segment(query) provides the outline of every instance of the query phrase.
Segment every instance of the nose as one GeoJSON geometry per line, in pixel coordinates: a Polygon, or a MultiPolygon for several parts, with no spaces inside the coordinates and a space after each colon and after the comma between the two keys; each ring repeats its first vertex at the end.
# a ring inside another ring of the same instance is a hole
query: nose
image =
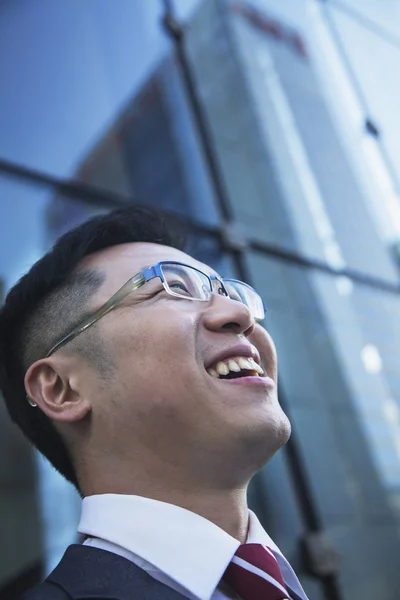
{"type": "Polygon", "coordinates": [[[241,302],[218,294],[214,292],[204,313],[204,323],[207,329],[217,332],[229,331],[238,334],[242,334],[247,337],[253,333],[255,328],[255,322],[247,306],[241,302]]]}

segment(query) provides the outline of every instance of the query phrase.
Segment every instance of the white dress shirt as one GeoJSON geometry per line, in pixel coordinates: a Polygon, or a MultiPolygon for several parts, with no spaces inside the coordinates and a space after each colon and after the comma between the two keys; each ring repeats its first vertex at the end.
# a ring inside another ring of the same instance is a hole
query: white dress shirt
{"type": "MultiPolygon", "coordinates": [[[[238,597],[221,579],[240,543],[215,524],[193,512],[168,503],[133,495],[102,494],[84,498],[82,505],[82,513],[78,531],[86,536],[85,545],[103,549],[127,558],[154,578],[167,585],[191,600],[224,600],[238,597]]],[[[286,584],[292,588],[301,599],[308,600],[293,570],[276,545],[265,531],[254,513],[249,510],[249,529],[247,543],[258,543],[269,546],[273,550],[286,584]]]]}

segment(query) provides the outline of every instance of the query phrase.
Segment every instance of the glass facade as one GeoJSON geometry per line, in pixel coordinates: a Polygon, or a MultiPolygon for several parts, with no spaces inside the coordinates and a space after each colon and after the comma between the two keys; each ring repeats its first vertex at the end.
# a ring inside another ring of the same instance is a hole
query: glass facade
{"type": "Polygon", "coordinates": [[[364,101],[369,115],[377,126],[381,136],[380,140],[388,159],[393,166],[393,172],[398,174],[400,165],[399,160],[400,144],[399,140],[400,124],[400,117],[396,108],[396,98],[400,92],[400,85],[397,78],[390,75],[398,71],[400,58],[400,41],[395,24],[400,17],[400,7],[395,1],[379,9],[379,3],[347,2],[337,8],[333,5],[329,12],[329,16],[348,59],[349,63],[349,69],[359,86],[360,94],[364,101]],[[369,57],[368,61],[362,60],[367,51],[369,57]]]}
{"type": "MultiPolygon", "coordinates": [[[[174,13],[183,33],[182,56],[163,24],[166,4],[160,0],[142,2],[96,0],[61,2],[42,1],[39,8],[21,0],[0,8],[0,74],[8,93],[0,95],[0,277],[6,291],[63,232],[92,215],[134,202],[165,208],[200,226],[192,239],[193,253],[226,276],[244,277],[260,291],[267,308],[266,325],[276,342],[280,363],[281,400],[293,424],[293,442],[254,478],[249,491],[249,502],[294,567],[311,599],[333,598],[331,580],[311,576],[304,563],[300,541],[317,530],[323,532],[340,558],[336,599],[397,600],[400,527],[400,321],[398,244],[400,233],[400,204],[396,175],[399,123],[396,108],[396,68],[399,50],[394,41],[400,16],[396,6],[390,15],[379,0],[337,2],[201,0],[176,0],[174,13]],[[232,222],[227,227],[224,201],[228,203],[232,222]],[[191,91],[199,103],[201,119],[194,109],[191,91]]],[[[75,540],[80,501],[73,489],[28,447],[17,430],[3,417],[0,434],[3,458],[0,462],[0,556],[0,597],[11,598],[16,589],[56,565],[67,545],[75,540]]]]}

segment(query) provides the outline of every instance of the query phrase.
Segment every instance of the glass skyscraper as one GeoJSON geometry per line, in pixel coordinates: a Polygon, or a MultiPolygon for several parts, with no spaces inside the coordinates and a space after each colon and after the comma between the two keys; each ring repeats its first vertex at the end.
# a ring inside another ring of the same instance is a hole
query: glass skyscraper
{"type": "MultiPolygon", "coordinates": [[[[330,551],[338,557],[337,582],[340,599],[397,599],[400,580],[397,557],[400,551],[400,333],[399,268],[396,258],[399,207],[395,176],[396,136],[379,137],[389,122],[389,101],[384,102],[387,121],[372,118],[383,111],[377,98],[370,95],[358,51],[351,44],[350,14],[335,9],[335,3],[301,2],[310,13],[310,31],[269,1],[209,0],[194,2],[190,14],[177,2],[183,29],[183,48],[216,170],[232,217],[227,225],[190,97],[182,62],[160,24],[163,3],[151,0],[142,14],[124,0],[122,8],[88,2],[82,14],[75,1],[58,15],[48,4],[48,17],[54,25],[32,59],[33,65],[66,27],[62,60],[66,85],[57,79],[56,65],[47,57],[45,74],[36,66],[36,86],[41,90],[18,116],[21,124],[37,115],[46,90],[54,104],[64,88],[72,107],[60,100],[60,107],[43,116],[43,131],[28,123],[30,151],[14,135],[10,124],[3,123],[8,145],[0,143],[0,187],[2,193],[5,244],[12,249],[13,261],[0,258],[0,274],[7,287],[64,231],[95,213],[134,202],[166,208],[204,228],[194,242],[200,257],[226,275],[240,276],[236,256],[239,251],[248,280],[260,291],[267,308],[266,326],[276,342],[279,358],[281,399],[293,425],[293,442],[254,478],[249,493],[250,504],[294,567],[312,600],[329,598],[323,577],[313,577],[304,547],[319,552],[319,567],[330,551]],[[357,112],[353,89],[343,87],[343,70],[362,81],[363,95],[376,109],[357,140],[351,131],[351,120],[357,112]],[[148,49],[147,60],[138,60],[131,75],[128,56],[139,56],[139,42],[131,39],[132,22],[141,23],[140,46],[148,49]],[[76,22],[78,15],[91,35],[86,41],[76,22]],[[60,132],[60,142],[51,133],[55,122],[60,132]],[[40,82],[54,74],[53,87],[40,82]],[[335,89],[344,92],[339,102],[333,95],[335,89]],[[27,167],[18,175],[14,166],[27,167]],[[93,56],[99,69],[91,69],[93,56]]],[[[12,460],[2,471],[4,526],[8,546],[14,549],[0,574],[0,586],[45,558],[45,571],[57,561],[65,545],[74,540],[80,503],[74,491],[28,449],[8,423],[0,435],[5,448],[17,448],[18,477],[12,460]],[[26,541],[23,556],[17,556],[20,535],[26,541]]],[[[8,13],[10,39],[0,42],[14,58],[17,75],[24,73],[10,38],[31,22],[31,35],[40,35],[42,25],[28,9],[8,13]]],[[[16,96],[19,83],[11,81],[16,96]]]]}

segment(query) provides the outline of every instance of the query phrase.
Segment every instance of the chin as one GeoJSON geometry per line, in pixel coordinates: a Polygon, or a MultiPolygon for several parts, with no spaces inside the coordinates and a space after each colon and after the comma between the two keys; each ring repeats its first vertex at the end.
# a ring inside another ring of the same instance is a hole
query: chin
{"type": "Polygon", "coordinates": [[[273,416],[270,415],[268,419],[246,428],[245,432],[242,430],[240,435],[241,439],[239,455],[237,464],[241,463],[247,468],[251,467],[254,473],[264,466],[287,442],[290,437],[291,431],[291,426],[286,414],[281,411],[273,416]]]}
{"type": "Polygon", "coordinates": [[[263,423],[262,430],[258,432],[258,439],[255,440],[263,456],[263,464],[265,464],[286,444],[290,437],[291,433],[291,425],[289,419],[283,411],[280,411],[280,413],[266,423],[263,423]]]}
{"type": "Polygon", "coordinates": [[[284,445],[286,444],[290,437],[291,433],[291,424],[288,418],[284,412],[283,415],[282,421],[280,425],[279,432],[279,438],[280,444],[278,449],[284,445]]]}
{"type": "Polygon", "coordinates": [[[287,419],[281,422],[278,429],[274,431],[274,435],[270,436],[269,444],[272,454],[273,455],[285,445],[289,439],[291,434],[291,427],[290,423],[287,419]]]}

